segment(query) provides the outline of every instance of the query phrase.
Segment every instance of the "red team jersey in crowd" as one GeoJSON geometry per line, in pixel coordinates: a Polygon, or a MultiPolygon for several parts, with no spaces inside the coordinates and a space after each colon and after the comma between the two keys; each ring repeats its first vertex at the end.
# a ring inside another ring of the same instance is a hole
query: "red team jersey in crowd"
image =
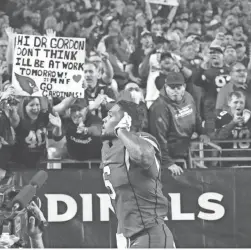
{"type": "MultiPolygon", "coordinates": [[[[124,237],[131,237],[145,229],[147,229],[159,224],[164,223],[164,218],[167,214],[168,205],[167,204],[167,199],[162,192],[162,185],[160,181],[161,172],[159,162],[153,154],[152,161],[146,166],[138,165],[131,160],[126,149],[120,140],[118,140],[111,146],[109,142],[104,142],[102,151],[103,173],[104,181],[109,193],[114,211],[117,217],[119,226],[119,233],[123,233],[124,237]]],[[[150,134],[146,139],[152,143],[150,134]]]]}
{"type": "MultiPolygon", "coordinates": [[[[236,142],[227,143],[221,144],[222,148],[227,149],[236,149],[236,151],[227,151],[223,152],[223,156],[228,157],[246,157],[250,156],[250,151],[244,150],[247,149],[251,149],[251,144],[250,142],[240,141],[241,140],[247,140],[251,138],[251,119],[247,124],[240,126],[235,126],[227,138],[223,138],[226,140],[236,140],[236,142]],[[239,140],[240,142],[237,141],[239,140]]],[[[223,128],[233,120],[233,118],[231,114],[226,111],[222,111],[218,116],[216,120],[216,131],[222,128],[223,128]]]]}

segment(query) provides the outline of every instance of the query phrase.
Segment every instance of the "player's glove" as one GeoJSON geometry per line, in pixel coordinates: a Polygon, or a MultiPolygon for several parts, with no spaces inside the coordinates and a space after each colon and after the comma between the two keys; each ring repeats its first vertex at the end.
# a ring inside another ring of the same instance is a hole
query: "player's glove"
{"type": "Polygon", "coordinates": [[[130,131],[131,125],[131,120],[132,122],[131,115],[130,117],[126,111],[124,114],[124,116],[115,128],[114,131],[116,136],[118,136],[117,131],[118,133],[118,129],[127,129],[125,130],[130,131]]]}
{"type": "Polygon", "coordinates": [[[127,241],[125,237],[124,238],[123,234],[116,234],[117,248],[120,249],[126,249],[127,247],[127,241]]]}

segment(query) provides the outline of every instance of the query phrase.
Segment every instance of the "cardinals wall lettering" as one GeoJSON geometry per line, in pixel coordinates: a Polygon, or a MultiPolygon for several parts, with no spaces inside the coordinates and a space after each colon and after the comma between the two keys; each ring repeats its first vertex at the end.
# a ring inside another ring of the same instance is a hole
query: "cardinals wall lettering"
{"type": "Polygon", "coordinates": [[[22,35],[17,34],[15,38],[15,47],[13,69],[13,86],[15,89],[16,95],[25,96],[56,97],[67,97],[71,95],[77,98],[83,98],[85,91],[83,87],[83,72],[85,61],[85,39],[73,38],[63,38],[42,36],[22,35]]]}

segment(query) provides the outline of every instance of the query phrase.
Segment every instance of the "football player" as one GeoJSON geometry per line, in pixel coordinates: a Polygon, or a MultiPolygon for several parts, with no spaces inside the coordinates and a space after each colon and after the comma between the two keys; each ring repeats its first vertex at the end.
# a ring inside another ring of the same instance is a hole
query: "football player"
{"type": "MultiPolygon", "coordinates": [[[[245,105],[245,97],[242,92],[237,92],[230,93],[228,101],[228,109],[224,110],[217,116],[216,123],[215,139],[220,140],[233,140],[233,143],[225,143],[221,145],[224,149],[229,149],[229,151],[223,151],[223,156],[226,157],[241,157],[239,156],[245,157],[250,156],[250,151],[244,149],[250,149],[250,142],[242,140],[249,140],[251,133],[251,118],[250,120],[251,113],[248,109],[244,109],[245,105]]],[[[236,164],[240,164],[242,162],[232,162],[231,165],[236,164]]],[[[227,167],[231,164],[228,162],[227,167]]]]}
{"type": "Polygon", "coordinates": [[[210,48],[208,61],[209,60],[210,67],[208,68],[205,67],[207,62],[202,63],[201,67],[195,76],[194,83],[199,86],[203,88],[204,92],[204,99],[202,115],[205,121],[205,128],[208,134],[214,132],[215,126],[214,122],[216,117],[215,110],[217,95],[221,88],[227,84],[230,81],[229,70],[228,68],[224,66],[223,49],[219,46],[210,47],[210,48]]]}
{"type": "Polygon", "coordinates": [[[103,142],[102,155],[103,174],[105,186],[108,190],[115,213],[118,220],[118,234],[122,234],[127,240],[127,247],[134,248],[174,248],[174,243],[172,234],[165,224],[164,219],[167,214],[167,199],[162,192],[160,161],[161,155],[158,143],[154,137],[149,134],[140,131],[142,126],[139,117],[138,105],[132,102],[122,100],[112,107],[104,121],[102,133],[103,142]]]}

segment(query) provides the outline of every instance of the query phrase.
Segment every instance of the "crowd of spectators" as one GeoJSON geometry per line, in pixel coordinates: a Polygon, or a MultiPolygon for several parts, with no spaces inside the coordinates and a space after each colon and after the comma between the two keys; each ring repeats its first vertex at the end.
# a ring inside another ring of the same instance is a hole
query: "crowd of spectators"
{"type": "MultiPolygon", "coordinates": [[[[144,0],[9,0],[1,5],[0,20],[0,82],[1,86],[0,143],[1,168],[8,162],[16,162],[27,167],[34,167],[38,162],[47,158],[66,158],[80,161],[100,158],[102,144],[100,138],[102,127],[102,120],[115,102],[122,98],[135,102],[139,105],[142,115],[142,130],[153,134],[159,141],[163,154],[163,164],[175,173],[179,173],[183,170],[174,163],[176,158],[186,158],[189,145],[192,138],[200,137],[203,141],[233,139],[250,139],[251,86],[250,81],[251,3],[247,0],[178,0],[179,6],[152,4],[144,0]],[[12,35],[16,33],[32,35],[49,35],[48,30],[55,32],[57,36],[86,38],[87,59],[84,70],[85,99],[76,99],[69,97],[62,100],[57,98],[52,99],[32,97],[13,97],[14,90],[11,86],[11,79],[13,58],[12,35]]],[[[250,142],[246,142],[239,148],[250,149],[250,142]]],[[[239,147],[232,143],[232,147],[238,151],[239,147]]]]}

